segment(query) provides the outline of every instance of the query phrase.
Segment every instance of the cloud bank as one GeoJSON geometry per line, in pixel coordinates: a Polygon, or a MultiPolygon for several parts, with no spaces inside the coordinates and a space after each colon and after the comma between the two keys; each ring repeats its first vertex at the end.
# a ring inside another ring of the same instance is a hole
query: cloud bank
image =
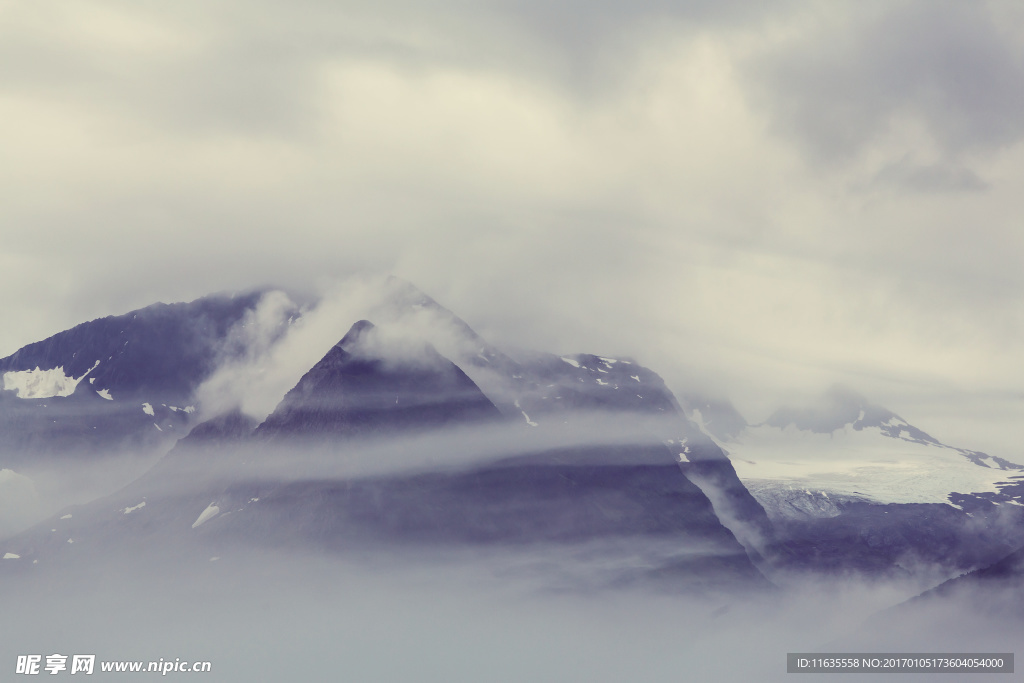
{"type": "Polygon", "coordinates": [[[694,387],[732,396],[751,419],[760,419],[786,395],[808,396],[838,380],[853,385],[930,432],[1011,458],[1021,411],[1024,237],[1016,224],[1024,175],[1020,94],[1024,18],[1013,3],[745,3],[542,3],[508,0],[480,3],[177,3],[173,7],[111,1],[88,5],[46,0],[29,6],[4,5],[0,47],[0,151],[0,290],[4,295],[0,354],[85,320],[149,304],[271,284],[293,290],[322,290],[354,274],[394,273],[419,285],[494,342],[556,351],[630,355],[661,372],[676,390],[694,387]]]}

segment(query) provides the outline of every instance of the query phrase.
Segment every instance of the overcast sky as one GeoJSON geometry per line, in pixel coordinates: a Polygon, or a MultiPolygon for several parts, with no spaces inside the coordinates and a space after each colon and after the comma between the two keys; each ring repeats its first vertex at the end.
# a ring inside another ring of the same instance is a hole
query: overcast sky
{"type": "Polygon", "coordinates": [[[750,419],[762,419],[772,406],[845,382],[946,441],[1024,461],[1024,297],[1024,7],[1015,2],[785,2],[629,0],[353,1],[0,1],[0,356],[82,321],[147,305],[266,284],[319,289],[355,273],[391,273],[412,281],[494,342],[558,351],[632,355],[662,374],[676,390],[694,387],[729,395],[750,419]]]}

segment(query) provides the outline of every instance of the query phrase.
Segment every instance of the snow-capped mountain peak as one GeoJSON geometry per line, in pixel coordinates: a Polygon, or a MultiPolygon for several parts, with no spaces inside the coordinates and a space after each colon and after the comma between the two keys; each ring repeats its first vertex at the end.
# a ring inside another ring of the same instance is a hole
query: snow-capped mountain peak
{"type": "Polygon", "coordinates": [[[846,388],[834,387],[812,407],[779,409],[762,424],[748,426],[724,444],[742,480],[771,515],[796,517],[838,514],[836,504],[845,500],[881,503],[934,503],[960,506],[966,497],[979,497],[997,504],[1014,504],[1024,500],[1010,477],[1024,473],[1022,466],[975,451],[946,445],[893,412],[846,388]]]}

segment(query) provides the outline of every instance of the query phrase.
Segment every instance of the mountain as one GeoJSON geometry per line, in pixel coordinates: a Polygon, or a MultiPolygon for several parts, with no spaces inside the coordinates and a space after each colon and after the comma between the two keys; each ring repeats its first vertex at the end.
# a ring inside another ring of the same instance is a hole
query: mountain
{"type": "MultiPolygon", "coordinates": [[[[375,284],[358,319],[336,344],[306,336],[336,310],[326,300],[301,308],[276,289],[153,307],[80,325],[1,360],[5,390],[0,392],[0,468],[9,499],[23,501],[4,515],[13,530],[46,506],[32,505],[37,473],[78,482],[99,469],[66,470],[50,461],[59,454],[98,457],[120,452],[158,457],[190,429],[192,433],[124,494],[124,509],[159,497],[157,479],[184,480],[197,498],[183,508],[193,521],[216,500],[233,507],[237,536],[267,537],[306,519],[282,537],[321,538],[326,520],[346,519],[346,531],[368,538],[430,537],[469,542],[512,543],[518,529],[533,529],[518,540],[642,538],[650,534],[740,544],[751,562],[766,570],[904,572],[933,565],[940,576],[988,565],[1023,542],[1024,471],[1013,463],[972,450],[951,447],[850,390],[835,388],[810,408],[779,410],[761,425],[749,425],[728,401],[686,392],[677,399],[657,374],[631,358],[529,351],[506,352],[481,338],[467,323],[407,282],[394,278],[375,284]],[[202,403],[213,376],[235,396],[244,395],[272,364],[298,369],[269,415],[246,415],[236,402],[202,403]],[[282,517],[245,516],[256,498],[290,511],[282,517]],[[300,349],[323,349],[315,362],[300,349]],[[546,517],[574,523],[544,524],[546,517]]],[[[105,496],[128,479],[82,488],[105,496]]]]}
{"type": "Polygon", "coordinates": [[[690,451],[684,443],[667,443],[657,431],[636,433],[611,442],[571,428],[570,419],[583,420],[580,406],[633,417],[676,410],[668,392],[644,389],[617,402],[619,380],[664,387],[654,374],[629,362],[583,355],[556,361],[545,355],[514,366],[513,386],[538,415],[563,418],[545,428],[525,414],[504,416],[465,373],[427,342],[389,339],[366,320],[360,321],[306,373],[260,425],[232,412],[199,425],[145,476],[111,496],[60,515],[8,541],[4,548],[24,565],[74,562],[78,555],[154,543],[168,548],[182,543],[186,553],[220,555],[241,543],[301,551],[356,552],[426,548],[451,552],[480,547],[510,563],[560,567],[547,581],[558,580],[564,587],[653,586],[675,590],[762,590],[770,587],[702,490],[689,480],[680,463],[690,451]],[[537,378],[565,384],[565,392],[538,392],[537,378]],[[610,368],[619,363],[628,368],[622,377],[610,368]]]}
{"type": "Polygon", "coordinates": [[[901,571],[917,564],[938,563],[948,572],[969,570],[995,560],[1024,540],[1019,529],[1024,518],[1024,467],[980,452],[947,445],[890,411],[849,390],[836,387],[810,408],[778,410],[761,425],[748,425],[736,433],[718,438],[743,482],[772,519],[784,545],[805,563],[820,568],[858,568],[871,572],[901,571]]]}
{"type": "Polygon", "coordinates": [[[976,451],[946,445],[890,411],[849,390],[834,387],[813,409],[780,409],[760,425],[749,426],[723,443],[741,476],[772,516],[799,518],[832,516],[842,500],[883,503],[926,503],[947,504],[970,511],[984,501],[997,505],[1023,506],[1024,500],[1012,484],[1012,477],[1024,476],[1024,466],[976,451]]]}
{"type": "Polygon", "coordinates": [[[351,437],[434,428],[501,418],[500,412],[459,367],[442,356],[428,342],[398,349],[388,357],[375,352],[374,346],[382,343],[373,324],[364,320],[356,323],[341,341],[336,345],[287,393],[279,406],[257,429],[257,435],[266,439],[285,435],[309,435],[319,437],[334,435],[351,437]]]}
{"type": "Polygon", "coordinates": [[[107,495],[140,476],[199,420],[197,391],[225,364],[244,360],[282,338],[302,311],[286,294],[274,289],[231,295],[211,295],[188,303],[156,304],[128,313],[86,322],[25,347],[0,362],[0,538],[9,535],[63,507],[107,495]]]}
{"type": "Polygon", "coordinates": [[[209,296],[188,303],[156,304],[127,313],[86,322],[25,347],[0,361],[3,388],[0,392],[0,465],[21,466],[48,456],[108,455],[112,452],[151,451],[168,448],[194,424],[195,391],[225,360],[245,353],[248,333],[260,323],[270,335],[280,335],[300,311],[278,292],[260,291],[242,294],[209,296]],[[276,309],[276,319],[268,323],[259,316],[269,308],[276,309]]]}
{"type": "Polygon", "coordinates": [[[686,475],[712,501],[718,515],[756,559],[766,552],[773,539],[773,529],[763,509],[744,487],[723,450],[685,415],[679,403],[658,374],[631,359],[585,354],[555,354],[532,351],[505,352],[480,337],[466,322],[406,281],[390,277],[383,284],[384,297],[367,315],[381,328],[391,330],[392,334],[427,342],[466,373],[503,415],[533,429],[555,426],[586,432],[607,423],[601,416],[609,413],[620,417],[627,423],[643,424],[649,433],[672,451],[674,460],[686,475]]]}

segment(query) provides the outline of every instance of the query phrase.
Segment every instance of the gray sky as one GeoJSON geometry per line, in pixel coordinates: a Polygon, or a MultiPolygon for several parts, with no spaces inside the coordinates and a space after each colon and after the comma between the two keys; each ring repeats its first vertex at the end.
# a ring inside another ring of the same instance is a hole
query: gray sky
{"type": "Polygon", "coordinates": [[[355,273],[393,273],[415,283],[495,342],[559,351],[633,355],[662,374],[676,390],[696,387],[728,395],[754,421],[781,401],[805,398],[838,381],[851,385],[943,440],[1023,461],[1024,387],[1024,231],[1020,225],[1024,175],[1024,9],[1012,2],[716,2],[521,0],[410,2],[66,1],[0,2],[0,355],[85,320],[145,305],[266,284],[319,289],[355,273]]]}

